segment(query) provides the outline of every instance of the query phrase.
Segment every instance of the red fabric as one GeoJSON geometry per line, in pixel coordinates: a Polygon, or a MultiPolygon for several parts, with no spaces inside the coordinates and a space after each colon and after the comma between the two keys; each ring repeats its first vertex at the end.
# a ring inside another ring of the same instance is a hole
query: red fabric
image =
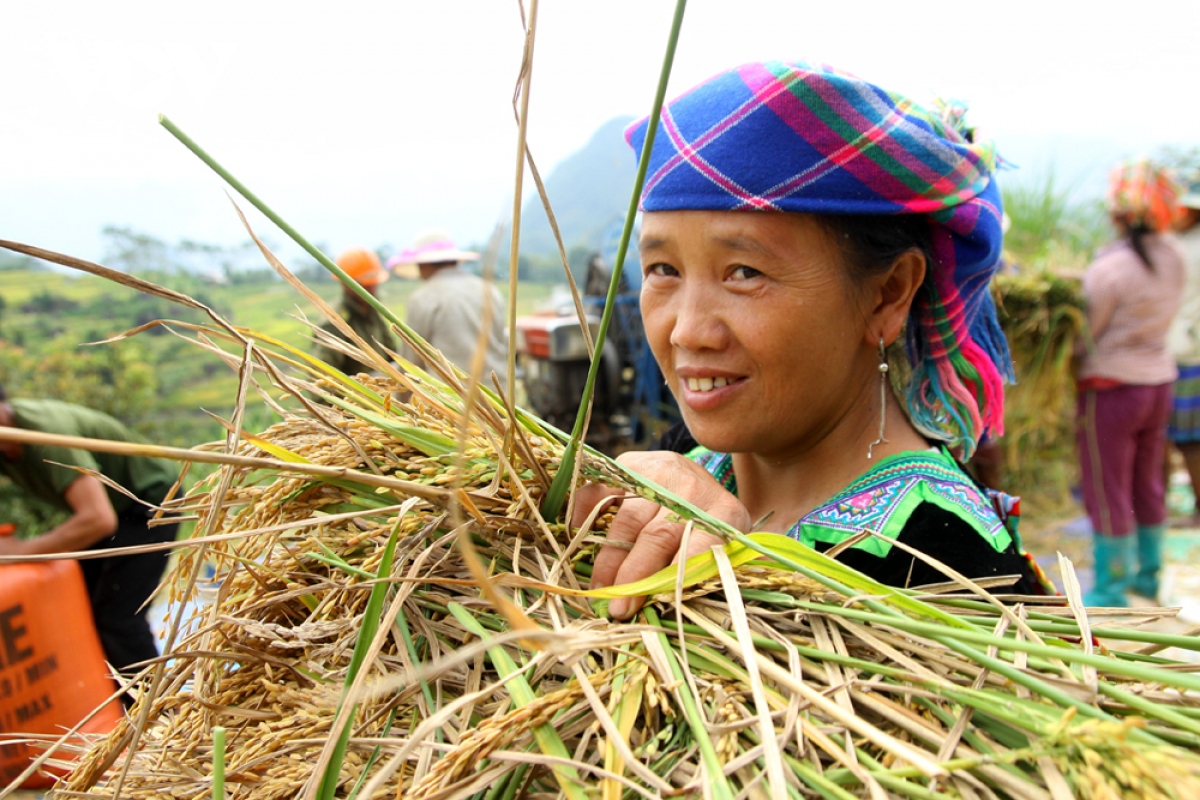
{"type": "Polygon", "coordinates": [[[1079,392],[1090,391],[1099,391],[1117,388],[1124,385],[1122,381],[1114,379],[1095,376],[1093,377],[1080,378],[1077,382],[1077,388],[1079,392]]]}

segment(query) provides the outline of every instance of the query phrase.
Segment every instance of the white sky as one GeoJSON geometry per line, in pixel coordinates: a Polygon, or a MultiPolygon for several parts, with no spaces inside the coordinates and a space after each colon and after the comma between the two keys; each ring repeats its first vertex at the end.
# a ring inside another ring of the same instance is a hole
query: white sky
{"type": "MultiPolygon", "coordinates": [[[[516,0],[450,0],[395,2],[72,2],[5,0],[0,26],[0,236],[99,259],[103,224],[127,225],[162,238],[231,243],[245,239],[214,175],[155,123],[164,112],[306,235],[335,250],[355,244],[404,246],[422,228],[447,225],[462,242],[480,241],[511,207],[516,135],[510,101],[521,53],[522,33],[516,0]]],[[[1024,167],[1043,167],[1087,142],[1101,140],[1131,152],[1167,143],[1200,144],[1200,105],[1193,80],[1200,2],[1145,0],[1134,4],[1048,0],[987,3],[970,0],[823,2],[747,0],[693,0],[686,15],[670,93],[676,94],[713,74],[748,60],[800,57],[824,61],[925,102],[938,94],[968,101],[971,120],[1004,145],[1021,143],[1024,167]],[[1054,143],[1030,154],[1029,141],[1054,143]]],[[[648,112],[675,4],[662,0],[542,0],[539,13],[529,138],[544,175],[612,116],[648,112]]],[[[278,242],[284,237],[260,221],[259,230],[278,242]]]]}

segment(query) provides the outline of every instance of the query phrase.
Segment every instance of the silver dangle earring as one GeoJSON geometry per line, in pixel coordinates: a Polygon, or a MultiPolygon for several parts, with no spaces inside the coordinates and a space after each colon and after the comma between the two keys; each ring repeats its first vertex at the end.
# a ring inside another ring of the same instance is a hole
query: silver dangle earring
{"type": "Polygon", "coordinates": [[[885,438],[887,386],[887,374],[889,370],[886,351],[882,337],[879,339],[879,353],[880,361],[878,368],[880,379],[880,419],[878,436],[877,440],[870,444],[868,450],[868,460],[873,458],[873,446],[890,441],[885,438]]]}

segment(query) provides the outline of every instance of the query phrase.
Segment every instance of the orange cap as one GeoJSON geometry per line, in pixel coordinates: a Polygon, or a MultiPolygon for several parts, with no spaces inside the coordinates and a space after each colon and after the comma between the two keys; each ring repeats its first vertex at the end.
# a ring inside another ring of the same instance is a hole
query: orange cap
{"type": "Polygon", "coordinates": [[[388,274],[382,265],[378,257],[373,251],[363,248],[353,248],[343,252],[336,260],[338,266],[361,285],[365,287],[375,286],[387,280],[388,274]]]}

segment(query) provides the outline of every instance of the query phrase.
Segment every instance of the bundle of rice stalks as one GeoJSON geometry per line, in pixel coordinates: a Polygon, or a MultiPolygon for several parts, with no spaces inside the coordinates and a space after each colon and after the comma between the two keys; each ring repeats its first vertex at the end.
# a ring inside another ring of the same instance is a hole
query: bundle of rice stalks
{"type": "MultiPolygon", "coordinates": [[[[1167,646],[1200,649],[1194,638],[1090,625],[1077,603],[1004,605],[963,579],[966,597],[891,590],[783,537],[758,533],[630,587],[586,594],[592,554],[604,538],[605,517],[580,530],[539,517],[538,502],[559,466],[564,444],[556,433],[487,401],[474,414],[456,391],[413,368],[405,378],[348,378],[243,331],[263,373],[289,394],[319,397],[329,404],[285,411],[279,424],[257,434],[236,431],[236,457],[194,490],[176,510],[197,516],[200,537],[182,553],[173,583],[177,603],[204,561],[215,567],[221,589],[168,651],[169,664],[146,672],[129,718],[81,759],[57,797],[214,797],[214,726],[224,727],[223,797],[240,798],[784,797],[1187,797],[1200,790],[1200,678],[1151,651],[1167,646]],[[602,598],[650,593],[655,600],[629,624],[606,619],[602,598]],[[1145,652],[1107,652],[1102,641],[1149,644],[1145,652]]],[[[664,501],[699,528],[731,532],[587,450],[579,460],[580,477],[664,501]]],[[[209,348],[229,331],[211,327],[197,332],[209,348]]]]}
{"type": "MultiPolygon", "coordinates": [[[[584,447],[569,486],[592,480],[662,502],[692,526],[724,535],[730,544],[631,586],[586,592],[594,552],[604,541],[605,515],[578,529],[542,510],[564,463],[566,438],[465,377],[426,346],[426,371],[347,333],[353,344],[330,342],[383,373],[348,377],[286,344],[231,325],[210,312],[215,324],[169,326],[239,369],[242,381],[224,445],[185,451],[137,445],[136,451],[222,465],[171,510],[198,523],[171,579],[176,605],[163,661],[147,668],[135,686],[138,698],[126,720],[73,764],[56,797],[404,798],[625,797],[1187,797],[1200,790],[1200,677],[1159,653],[1164,648],[1200,649],[1196,638],[1091,624],[1067,566],[1068,603],[1015,599],[1011,608],[960,576],[925,594],[888,588],[782,536],[739,533],[584,447]],[[281,419],[265,432],[243,431],[240,414],[250,390],[262,392],[281,419]],[[634,622],[613,622],[604,614],[606,598],[641,595],[655,598],[634,622]],[[214,568],[221,587],[191,620],[182,619],[204,565],[214,568]],[[1142,649],[1108,651],[1105,642],[1142,649]]],[[[91,264],[15,246],[197,308],[195,300],[91,264]]],[[[112,449],[113,442],[62,443],[112,449]]]]}
{"type": "Polygon", "coordinates": [[[1005,490],[1034,501],[1041,509],[1053,509],[1069,503],[1069,489],[1075,473],[1074,410],[1075,389],[1070,363],[1077,340],[1086,330],[1084,302],[1078,280],[1057,275],[1052,269],[1033,267],[1014,273],[1000,274],[993,283],[1000,322],[1008,340],[1018,381],[1006,390],[1004,451],[1006,467],[1005,490]]]}

